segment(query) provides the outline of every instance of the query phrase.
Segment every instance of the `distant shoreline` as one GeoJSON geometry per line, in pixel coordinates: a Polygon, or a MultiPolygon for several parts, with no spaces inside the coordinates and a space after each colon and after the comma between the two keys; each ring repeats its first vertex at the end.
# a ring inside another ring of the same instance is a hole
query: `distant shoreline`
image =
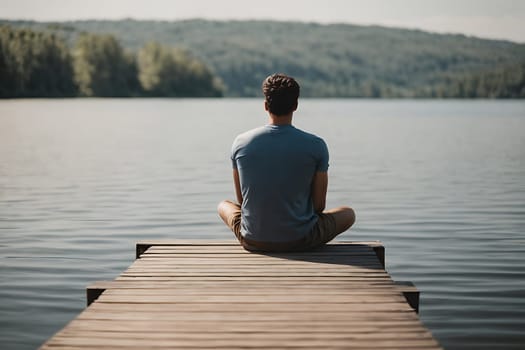
{"type": "MultiPolygon", "coordinates": [[[[232,21],[206,20],[154,21],[124,19],[120,20],[90,20],[59,22],[18,21],[0,20],[0,25],[23,28],[60,38],[70,50],[74,49],[79,37],[87,33],[92,36],[112,36],[126,54],[136,55],[152,39],[163,47],[180,49],[209,68],[219,92],[227,97],[259,97],[261,81],[270,74],[281,71],[293,76],[301,83],[303,97],[334,98],[525,98],[525,43],[471,37],[461,34],[438,34],[415,29],[401,29],[378,26],[255,20],[238,20],[232,21]]],[[[132,92],[114,94],[134,96],[138,93],[132,92]]],[[[172,90],[160,95],[177,96],[172,90]]],[[[91,93],[89,89],[82,90],[81,94],[91,93]]],[[[147,93],[153,96],[160,96],[152,92],[147,93]]],[[[171,75],[161,74],[165,79],[171,75]]],[[[193,97],[200,94],[192,91],[193,97]]],[[[0,92],[3,83],[0,79],[0,92]]]]}

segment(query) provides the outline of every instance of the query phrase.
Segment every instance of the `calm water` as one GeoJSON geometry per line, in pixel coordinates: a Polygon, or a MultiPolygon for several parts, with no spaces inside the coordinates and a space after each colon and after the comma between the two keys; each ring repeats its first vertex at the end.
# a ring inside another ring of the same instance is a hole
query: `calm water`
{"type": "MultiPolygon", "coordinates": [[[[134,242],[146,238],[180,238],[223,239],[232,237],[215,214],[216,205],[221,199],[234,197],[228,151],[235,134],[266,122],[261,100],[119,100],[88,99],[82,100],[0,100],[0,341],[3,349],[34,349],[84,309],[86,285],[94,281],[115,278],[134,259],[134,242]]],[[[341,239],[382,240],[386,247],[387,269],[397,280],[412,280],[421,291],[421,318],[446,349],[522,349],[525,345],[525,121],[525,103],[517,101],[411,101],[304,100],[296,116],[296,126],[323,136],[331,150],[329,206],[345,204],[355,207],[359,221],[341,239]]]]}

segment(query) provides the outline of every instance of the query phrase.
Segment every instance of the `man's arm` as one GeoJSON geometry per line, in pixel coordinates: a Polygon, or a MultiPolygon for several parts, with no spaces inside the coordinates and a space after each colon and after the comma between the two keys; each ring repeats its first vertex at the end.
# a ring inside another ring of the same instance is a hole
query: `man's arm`
{"type": "Polygon", "coordinates": [[[312,182],[312,186],[311,193],[314,209],[316,213],[321,213],[325,208],[326,202],[326,198],[328,183],[328,172],[321,172],[317,171],[314,175],[312,182]]]}
{"type": "Polygon", "coordinates": [[[239,173],[237,169],[233,169],[233,175],[235,190],[236,197],[239,204],[240,205],[242,205],[243,200],[240,183],[239,173]]]}

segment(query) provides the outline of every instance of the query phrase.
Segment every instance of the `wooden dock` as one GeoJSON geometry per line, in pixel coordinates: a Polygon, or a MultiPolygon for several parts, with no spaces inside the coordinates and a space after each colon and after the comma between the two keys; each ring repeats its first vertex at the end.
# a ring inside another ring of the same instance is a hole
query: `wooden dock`
{"type": "Polygon", "coordinates": [[[422,323],[416,314],[419,294],[413,286],[395,283],[384,269],[384,249],[379,242],[338,242],[309,253],[258,254],[246,252],[236,242],[176,241],[146,241],[137,244],[137,260],[114,281],[96,283],[87,289],[88,307],[64,328],[42,345],[42,349],[255,349],[442,349],[422,323]]]}

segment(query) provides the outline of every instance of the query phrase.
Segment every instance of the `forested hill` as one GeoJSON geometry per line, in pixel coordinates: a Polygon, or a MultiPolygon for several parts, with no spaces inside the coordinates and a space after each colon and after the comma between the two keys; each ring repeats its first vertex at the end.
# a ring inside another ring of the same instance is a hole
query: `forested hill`
{"type": "Polygon", "coordinates": [[[126,49],[137,50],[149,41],[186,49],[209,66],[224,82],[227,96],[260,96],[260,83],[264,77],[273,72],[283,72],[295,76],[302,83],[302,96],[330,97],[525,97],[525,44],[468,37],[461,35],[443,35],[414,30],[340,24],[324,25],[312,23],[259,21],[216,21],[194,20],[169,22],[122,20],[118,21],[82,21],[50,23],[11,21],[0,21],[11,26],[56,32],[72,44],[80,32],[113,34],[126,49]]]}

